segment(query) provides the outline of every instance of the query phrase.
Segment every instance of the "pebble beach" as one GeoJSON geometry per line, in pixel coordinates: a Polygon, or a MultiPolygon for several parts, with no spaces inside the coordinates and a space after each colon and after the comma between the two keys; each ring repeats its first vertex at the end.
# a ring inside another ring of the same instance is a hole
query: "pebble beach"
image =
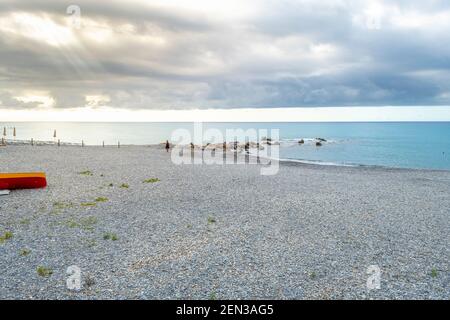
{"type": "Polygon", "coordinates": [[[278,174],[261,176],[259,164],[197,165],[177,165],[171,162],[170,154],[158,146],[110,146],[104,147],[8,145],[0,148],[0,172],[44,171],[49,185],[44,189],[12,191],[9,195],[0,196],[0,299],[450,299],[450,293],[450,171],[397,169],[377,167],[354,167],[324,166],[281,162],[278,174]],[[81,271],[81,290],[69,290],[66,284],[69,266],[77,266],[81,271]],[[376,265],[381,271],[380,289],[367,289],[368,267],[376,265]]]}

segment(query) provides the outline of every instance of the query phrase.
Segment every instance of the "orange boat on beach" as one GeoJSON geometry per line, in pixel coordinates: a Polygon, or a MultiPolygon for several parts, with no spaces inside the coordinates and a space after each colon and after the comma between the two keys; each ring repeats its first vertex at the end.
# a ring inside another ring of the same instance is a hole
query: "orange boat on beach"
{"type": "Polygon", "coordinates": [[[46,175],[42,172],[34,172],[30,173],[0,173],[0,190],[24,189],[43,188],[47,186],[46,175]]]}

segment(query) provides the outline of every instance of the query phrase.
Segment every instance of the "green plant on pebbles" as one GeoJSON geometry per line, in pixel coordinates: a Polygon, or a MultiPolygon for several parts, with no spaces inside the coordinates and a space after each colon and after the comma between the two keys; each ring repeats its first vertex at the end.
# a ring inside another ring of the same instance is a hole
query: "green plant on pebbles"
{"type": "Polygon", "coordinates": [[[437,269],[433,268],[431,271],[431,274],[430,274],[432,278],[436,278],[438,276],[438,272],[437,269]]]}
{"type": "Polygon", "coordinates": [[[98,204],[95,202],[87,202],[79,204],[83,207],[88,207],[95,206],[98,204]]]}
{"type": "Polygon", "coordinates": [[[119,186],[122,188],[129,188],[129,185],[125,183],[123,183],[119,186]]]}
{"type": "Polygon", "coordinates": [[[73,203],[69,202],[57,201],[56,200],[53,204],[52,210],[49,212],[52,214],[59,214],[66,209],[74,207],[73,203]]]}
{"type": "Polygon", "coordinates": [[[53,274],[53,273],[52,269],[44,267],[45,266],[40,266],[37,268],[37,272],[39,276],[44,277],[48,277],[53,274]]]}
{"type": "Polygon", "coordinates": [[[76,222],[72,220],[68,220],[70,221],[67,221],[67,225],[69,228],[73,228],[81,226],[76,222]]]}
{"type": "Polygon", "coordinates": [[[208,220],[208,224],[212,224],[217,222],[216,221],[215,218],[210,216],[209,218],[208,216],[207,222],[208,220]]]}
{"type": "Polygon", "coordinates": [[[4,243],[7,240],[11,239],[13,237],[13,233],[9,231],[7,231],[2,235],[0,237],[0,244],[4,243]]]}
{"type": "Polygon", "coordinates": [[[155,183],[161,181],[157,178],[149,178],[151,179],[147,179],[142,182],[144,183],[155,183]]]}
{"type": "Polygon", "coordinates": [[[104,197],[98,197],[94,200],[97,202],[105,202],[109,200],[108,198],[104,197]]]}
{"type": "Polygon", "coordinates": [[[99,220],[95,217],[91,216],[87,217],[84,217],[78,220],[79,221],[74,220],[70,220],[66,221],[66,223],[67,227],[72,228],[80,228],[85,230],[89,230],[89,231],[93,230],[94,226],[98,221],[99,220]]]}
{"type": "Polygon", "coordinates": [[[31,250],[27,249],[22,249],[20,252],[20,256],[26,256],[31,253],[31,250]]]}
{"type": "Polygon", "coordinates": [[[90,170],[87,170],[79,172],[80,175],[93,176],[93,174],[90,170]]]}
{"type": "Polygon", "coordinates": [[[109,233],[105,233],[103,237],[104,240],[110,240],[114,241],[118,240],[118,238],[116,234],[115,233],[111,233],[107,232],[109,233]]]}
{"type": "Polygon", "coordinates": [[[309,274],[310,279],[314,279],[318,276],[317,275],[314,271],[309,274]]]}

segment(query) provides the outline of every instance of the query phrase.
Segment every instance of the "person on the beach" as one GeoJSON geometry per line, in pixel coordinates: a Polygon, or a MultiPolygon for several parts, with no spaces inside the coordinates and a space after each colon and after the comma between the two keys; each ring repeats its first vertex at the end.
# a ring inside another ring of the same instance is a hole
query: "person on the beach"
{"type": "Polygon", "coordinates": [[[169,142],[167,139],[166,142],[165,146],[166,152],[169,152],[170,146],[169,142]]]}
{"type": "Polygon", "coordinates": [[[195,147],[193,143],[191,141],[190,145],[191,151],[191,157],[193,160],[194,156],[194,149],[195,147]]]}

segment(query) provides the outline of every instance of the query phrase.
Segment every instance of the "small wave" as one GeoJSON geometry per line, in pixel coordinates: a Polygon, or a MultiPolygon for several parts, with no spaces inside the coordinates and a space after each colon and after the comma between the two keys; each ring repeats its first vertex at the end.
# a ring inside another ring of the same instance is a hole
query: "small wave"
{"type": "MultiPolygon", "coordinates": [[[[281,146],[289,147],[292,146],[296,146],[301,145],[298,141],[303,140],[305,145],[315,144],[318,140],[317,138],[296,138],[294,139],[280,139],[280,142],[281,146]]],[[[337,143],[341,142],[340,140],[330,139],[326,139],[326,141],[322,141],[322,143],[329,144],[337,143]]]]}
{"type": "Polygon", "coordinates": [[[319,165],[324,166],[331,166],[350,167],[360,167],[364,165],[357,164],[341,163],[335,162],[331,162],[316,160],[293,159],[289,158],[282,158],[278,160],[280,161],[307,164],[319,165]]]}
{"type": "Polygon", "coordinates": [[[281,162],[288,162],[297,163],[308,164],[326,166],[331,166],[350,167],[361,167],[366,165],[358,164],[332,162],[316,160],[295,159],[291,158],[284,158],[266,157],[259,155],[258,150],[256,149],[250,149],[248,153],[252,156],[258,156],[258,155],[262,158],[264,158],[281,162]]]}

